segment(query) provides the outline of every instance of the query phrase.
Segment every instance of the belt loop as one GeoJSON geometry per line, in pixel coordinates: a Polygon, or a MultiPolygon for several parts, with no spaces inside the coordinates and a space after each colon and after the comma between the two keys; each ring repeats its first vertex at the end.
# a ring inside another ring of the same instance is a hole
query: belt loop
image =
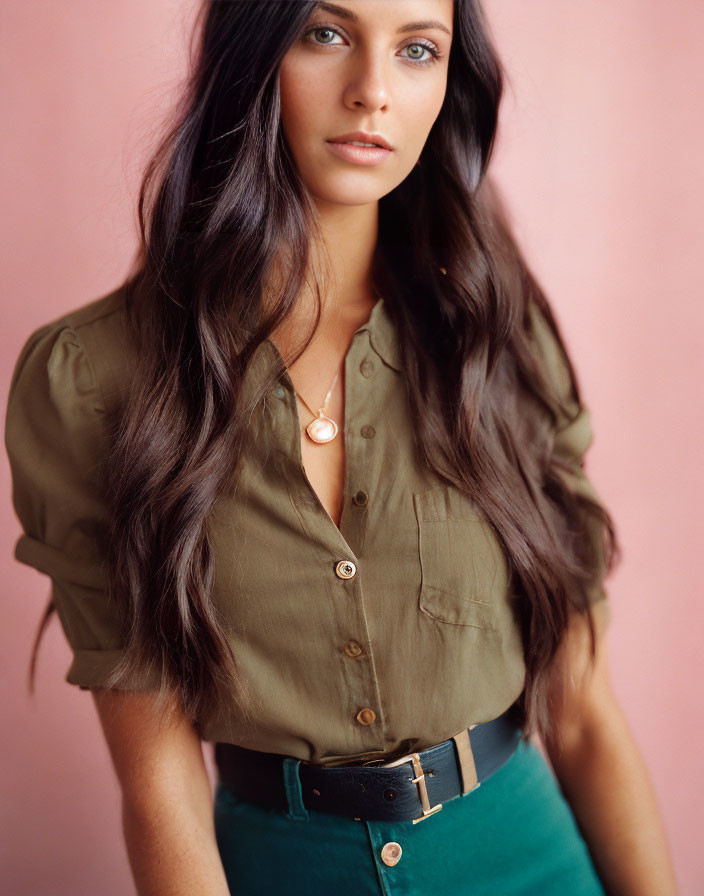
{"type": "Polygon", "coordinates": [[[287,817],[292,820],[308,820],[309,814],[304,804],[300,779],[298,771],[302,760],[291,757],[284,757],[283,762],[283,772],[286,795],[288,803],[288,808],[287,817]]]}
{"type": "Polygon", "coordinates": [[[462,796],[466,795],[471,792],[479,786],[478,778],[468,728],[465,728],[457,734],[452,736],[456,749],[461,770],[461,774],[462,796]]]}

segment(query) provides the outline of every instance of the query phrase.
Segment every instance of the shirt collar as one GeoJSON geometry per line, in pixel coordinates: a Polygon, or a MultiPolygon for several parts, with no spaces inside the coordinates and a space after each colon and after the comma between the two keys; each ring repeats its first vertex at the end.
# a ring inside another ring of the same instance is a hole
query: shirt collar
{"type": "Polygon", "coordinates": [[[368,321],[358,328],[357,332],[368,330],[372,347],[383,361],[398,372],[402,371],[399,342],[396,328],[384,303],[383,297],[379,297],[372,310],[368,321]]]}
{"type": "MultiPolygon", "coordinates": [[[[382,297],[379,297],[374,305],[367,321],[360,326],[356,332],[368,331],[371,345],[383,362],[398,372],[402,371],[399,342],[396,328],[390,317],[382,297]]],[[[243,385],[243,398],[245,402],[251,401],[261,379],[268,371],[270,365],[276,365],[278,353],[273,343],[267,339],[262,342],[250,360],[243,385]]]]}

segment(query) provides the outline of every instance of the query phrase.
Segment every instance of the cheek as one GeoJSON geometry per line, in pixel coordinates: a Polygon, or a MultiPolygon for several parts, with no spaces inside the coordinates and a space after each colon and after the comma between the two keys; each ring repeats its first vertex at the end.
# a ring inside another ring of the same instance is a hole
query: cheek
{"type": "Polygon", "coordinates": [[[445,96],[445,81],[438,82],[423,89],[409,92],[404,97],[403,119],[409,122],[413,122],[413,127],[408,129],[409,134],[415,134],[421,143],[425,141],[431,129],[441,110],[445,96]]]}
{"type": "Polygon", "coordinates": [[[320,79],[313,78],[303,67],[290,65],[281,67],[279,80],[281,101],[281,116],[285,134],[291,139],[299,135],[303,136],[314,127],[321,108],[322,97],[317,94],[321,90],[320,79]]]}

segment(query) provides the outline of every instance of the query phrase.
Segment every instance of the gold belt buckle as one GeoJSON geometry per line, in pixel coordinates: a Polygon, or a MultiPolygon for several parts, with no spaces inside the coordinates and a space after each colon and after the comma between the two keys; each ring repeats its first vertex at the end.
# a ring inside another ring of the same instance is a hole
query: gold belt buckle
{"type": "Polygon", "coordinates": [[[412,780],[417,784],[423,812],[422,816],[412,819],[414,824],[437,812],[442,808],[443,804],[439,803],[431,808],[430,804],[425,776],[420,761],[419,753],[415,752],[403,756],[381,766],[385,768],[398,766],[411,760],[413,764],[413,768],[416,776],[412,780]]]}

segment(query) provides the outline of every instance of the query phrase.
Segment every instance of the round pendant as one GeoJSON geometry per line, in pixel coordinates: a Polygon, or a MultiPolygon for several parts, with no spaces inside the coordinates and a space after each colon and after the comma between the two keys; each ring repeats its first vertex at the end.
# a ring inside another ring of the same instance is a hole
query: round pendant
{"type": "Polygon", "coordinates": [[[327,443],[334,439],[338,431],[338,426],[333,420],[321,413],[317,418],[307,425],[306,431],[311,440],[317,443],[327,443]]]}

